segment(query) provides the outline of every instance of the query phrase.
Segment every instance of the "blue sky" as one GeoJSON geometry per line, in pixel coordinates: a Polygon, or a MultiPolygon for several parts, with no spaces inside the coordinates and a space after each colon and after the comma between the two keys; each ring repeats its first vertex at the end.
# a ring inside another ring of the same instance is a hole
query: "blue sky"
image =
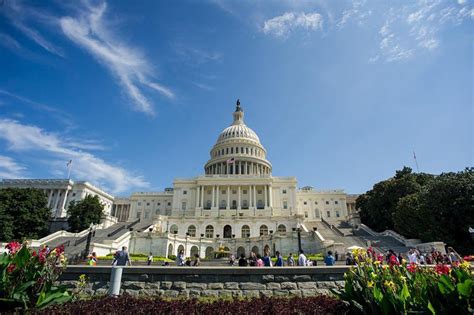
{"type": "Polygon", "coordinates": [[[432,173],[461,170],[473,164],[473,10],[471,1],[216,1],[110,1],[32,2],[7,0],[0,3],[0,178],[66,178],[66,161],[73,159],[72,179],[90,181],[117,195],[126,195],[133,191],[153,191],[172,186],[173,178],[199,176],[220,131],[231,123],[235,102],[239,97],[245,112],[247,125],[256,131],[267,150],[275,176],[296,176],[300,186],[310,185],[318,189],[342,188],[351,193],[362,193],[406,165],[416,169],[413,154],[415,150],[421,171],[432,173]]]}

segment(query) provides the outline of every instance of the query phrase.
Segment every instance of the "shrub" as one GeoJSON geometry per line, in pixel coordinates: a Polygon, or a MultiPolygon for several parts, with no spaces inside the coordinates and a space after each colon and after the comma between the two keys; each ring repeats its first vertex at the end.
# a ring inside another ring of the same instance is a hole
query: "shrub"
{"type": "Polygon", "coordinates": [[[105,314],[209,314],[329,314],[347,314],[349,309],[348,305],[336,299],[324,295],[303,298],[299,297],[291,298],[260,298],[248,300],[225,300],[203,301],[192,299],[182,299],[166,300],[158,298],[139,298],[128,295],[123,295],[118,298],[105,297],[86,301],[79,301],[53,306],[38,313],[51,314],[86,314],[90,313],[105,314]]]}
{"type": "Polygon", "coordinates": [[[384,265],[379,261],[372,261],[364,251],[358,251],[357,256],[359,261],[357,266],[351,268],[349,272],[345,274],[345,288],[341,291],[331,290],[342,299],[350,303],[354,310],[361,313],[380,314],[405,314],[409,312],[414,312],[438,314],[469,314],[473,313],[472,304],[474,299],[473,292],[474,281],[471,276],[469,263],[465,262],[459,265],[451,266],[446,265],[428,266],[419,266],[415,264],[403,265],[394,264],[390,266],[384,265]]]}
{"type": "Polygon", "coordinates": [[[41,308],[46,307],[54,303],[58,303],[68,301],[70,297],[65,288],[56,286],[55,287],[54,283],[62,272],[66,265],[66,259],[63,254],[65,248],[59,247],[49,252],[46,248],[36,251],[29,248],[26,243],[22,244],[15,242],[11,242],[6,247],[9,253],[3,253],[0,257],[0,310],[6,310],[21,307],[25,309],[30,308],[41,308]]]}

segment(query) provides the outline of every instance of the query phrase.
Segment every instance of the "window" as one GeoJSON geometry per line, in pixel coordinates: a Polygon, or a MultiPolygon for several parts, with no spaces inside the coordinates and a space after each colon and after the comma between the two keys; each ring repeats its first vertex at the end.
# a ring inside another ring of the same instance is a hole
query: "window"
{"type": "Polygon", "coordinates": [[[232,194],[236,194],[236,190],[232,190],[232,194]]]}
{"type": "Polygon", "coordinates": [[[305,218],[308,218],[308,212],[305,212],[305,218]]]}
{"type": "Polygon", "coordinates": [[[229,148],[226,148],[226,154],[229,154],[229,148]]]}
{"type": "Polygon", "coordinates": [[[248,209],[248,201],[247,200],[243,200],[242,204],[242,208],[244,209],[248,209]]]}
{"type": "Polygon", "coordinates": [[[329,201],[326,201],[326,205],[329,205],[329,201]]]}
{"type": "Polygon", "coordinates": [[[246,154],[249,154],[249,148],[247,146],[246,150],[246,154]]]}
{"type": "Polygon", "coordinates": [[[283,209],[288,209],[288,205],[287,201],[283,201],[283,209]]]}
{"type": "Polygon", "coordinates": [[[239,153],[239,147],[236,147],[236,153],[239,153]]]}
{"type": "Polygon", "coordinates": [[[159,202],[158,201],[157,206],[160,206],[162,204],[159,202]]]}
{"type": "Polygon", "coordinates": [[[178,226],[174,224],[173,224],[170,229],[170,232],[173,234],[177,234],[178,232],[178,226]]]}
{"type": "Polygon", "coordinates": [[[262,225],[260,228],[260,235],[268,235],[268,227],[266,225],[262,225]]]}
{"type": "Polygon", "coordinates": [[[242,190],[243,194],[247,194],[247,190],[243,190],[243,192],[242,190]]]}
{"type": "Polygon", "coordinates": [[[182,209],[183,211],[186,210],[186,203],[184,200],[182,203],[182,209]]]}
{"type": "Polygon", "coordinates": [[[145,214],[145,219],[148,219],[149,217],[149,211],[146,211],[145,214]]]}
{"type": "Polygon", "coordinates": [[[230,148],[230,154],[234,154],[234,148],[230,148]]]}
{"type": "Polygon", "coordinates": [[[319,204],[317,203],[319,202],[315,201],[315,205],[319,204]]]}
{"type": "Polygon", "coordinates": [[[184,190],[183,193],[185,195],[187,195],[187,190],[184,190]]]}
{"type": "Polygon", "coordinates": [[[264,204],[262,200],[258,200],[257,203],[257,209],[264,209],[264,204]]]}
{"type": "Polygon", "coordinates": [[[151,204],[148,202],[145,204],[148,206],[151,204]]]}
{"type": "Polygon", "coordinates": [[[262,190],[258,190],[257,192],[258,194],[262,194],[262,190]]]}
{"type": "Polygon", "coordinates": [[[168,202],[167,205],[170,206],[171,206],[171,202],[168,202]]]}
{"type": "Polygon", "coordinates": [[[282,234],[286,233],[286,226],[282,224],[280,224],[277,229],[278,233],[282,234]]]}
{"type": "Polygon", "coordinates": [[[221,200],[220,207],[220,209],[226,209],[226,200],[221,200]]]}
{"type": "Polygon", "coordinates": [[[241,231],[242,235],[240,236],[243,238],[250,237],[250,229],[248,225],[244,225],[243,227],[242,225],[241,231]]]}
{"type": "Polygon", "coordinates": [[[194,237],[196,236],[196,227],[193,225],[192,225],[188,227],[188,232],[189,236],[194,237]]]}
{"type": "Polygon", "coordinates": [[[73,197],[76,196],[76,193],[73,193],[72,195],[73,197]]]}
{"type": "Polygon", "coordinates": [[[285,189],[283,189],[282,193],[285,194],[287,193],[287,190],[285,189]]]}
{"type": "Polygon", "coordinates": [[[304,201],[304,205],[307,205],[307,203],[308,202],[304,201]]]}
{"type": "Polygon", "coordinates": [[[226,190],[222,190],[221,192],[222,194],[226,194],[226,190]]]}
{"type": "Polygon", "coordinates": [[[136,218],[141,218],[141,212],[137,212],[136,218]]]}
{"type": "Polygon", "coordinates": [[[327,214],[328,219],[330,216],[330,211],[328,209],[327,214]]]}
{"type": "Polygon", "coordinates": [[[338,210],[336,210],[336,217],[338,217],[339,219],[340,215],[340,214],[338,210]]]}
{"type": "Polygon", "coordinates": [[[206,203],[206,209],[211,209],[211,202],[209,199],[206,203]]]}
{"type": "Polygon", "coordinates": [[[335,201],[335,204],[338,204],[338,201],[335,201]]]}
{"type": "Polygon", "coordinates": [[[206,225],[205,233],[205,237],[208,238],[213,238],[214,236],[214,229],[212,225],[208,225],[207,227],[206,225]]]}
{"type": "Polygon", "coordinates": [[[141,202],[138,202],[138,206],[141,206],[141,202]]]}

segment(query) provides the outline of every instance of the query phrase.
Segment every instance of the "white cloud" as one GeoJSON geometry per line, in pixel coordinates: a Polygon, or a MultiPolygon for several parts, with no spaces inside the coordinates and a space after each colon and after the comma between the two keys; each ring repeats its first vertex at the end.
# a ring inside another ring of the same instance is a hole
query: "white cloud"
{"type": "Polygon", "coordinates": [[[15,120],[5,119],[0,119],[0,139],[6,140],[8,149],[15,152],[28,152],[39,153],[45,156],[48,160],[49,165],[55,167],[56,171],[61,168],[65,169],[66,161],[73,160],[73,177],[87,180],[111,190],[115,193],[122,192],[132,188],[143,188],[149,186],[142,176],[138,176],[131,173],[122,167],[110,164],[90,152],[84,152],[79,148],[85,148],[91,143],[87,142],[81,146],[78,141],[70,143],[72,140],[63,138],[57,134],[48,132],[39,127],[32,125],[25,125],[15,120]]]}
{"type": "Polygon", "coordinates": [[[6,179],[9,178],[15,178],[24,177],[24,172],[26,169],[25,167],[19,164],[11,158],[7,156],[0,155],[0,178],[6,179]]]}
{"type": "Polygon", "coordinates": [[[349,9],[345,10],[342,12],[342,16],[337,25],[338,28],[341,29],[351,20],[352,20],[356,21],[358,25],[363,25],[368,18],[372,15],[372,10],[366,10],[364,7],[366,3],[366,1],[364,0],[362,1],[353,1],[352,3],[352,7],[349,9]]]}
{"type": "Polygon", "coordinates": [[[173,98],[174,94],[171,90],[155,82],[152,82],[152,68],[144,55],[135,48],[133,48],[118,40],[111,30],[104,21],[104,17],[107,7],[105,2],[97,6],[86,5],[80,16],[76,17],[64,17],[60,19],[59,23],[64,34],[72,41],[84,49],[110,70],[124,88],[126,92],[134,104],[136,109],[145,113],[153,115],[154,111],[151,103],[143,93],[140,86],[146,86],[156,91],[169,98],[173,98]]]}
{"type": "Polygon", "coordinates": [[[304,13],[286,12],[284,14],[265,21],[262,29],[265,34],[271,34],[277,37],[286,37],[294,30],[298,28],[314,31],[322,29],[323,23],[323,19],[322,15],[316,12],[310,13],[304,13]]]}

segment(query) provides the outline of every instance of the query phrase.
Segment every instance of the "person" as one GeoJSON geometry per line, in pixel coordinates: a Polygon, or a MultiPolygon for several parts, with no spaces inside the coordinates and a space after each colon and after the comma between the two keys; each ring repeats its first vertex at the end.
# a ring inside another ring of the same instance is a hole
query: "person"
{"type": "Polygon", "coordinates": [[[250,253],[249,261],[249,265],[252,266],[257,266],[257,258],[255,253],[253,252],[250,253]]]}
{"type": "Polygon", "coordinates": [[[247,266],[248,264],[246,257],[245,259],[245,255],[243,252],[240,256],[240,258],[238,262],[238,265],[242,267],[247,266]]]}
{"type": "Polygon", "coordinates": [[[257,254],[256,257],[256,266],[259,267],[263,267],[264,265],[264,263],[260,254],[257,254]]]}
{"type": "Polygon", "coordinates": [[[354,265],[354,260],[352,256],[352,253],[348,252],[346,254],[346,260],[345,264],[348,265],[354,265]]]}
{"type": "Polygon", "coordinates": [[[449,247],[448,250],[448,255],[450,263],[451,265],[455,264],[454,265],[458,264],[460,260],[458,256],[455,252],[453,248],[451,247],[449,247]]]}
{"type": "Polygon", "coordinates": [[[191,258],[189,257],[187,257],[185,263],[186,266],[191,266],[191,258]]]}
{"type": "Polygon", "coordinates": [[[304,251],[302,250],[300,250],[300,254],[298,258],[298,266],[307,266],[307,258],[304,254],[304,251]]]}
{"type": "Polygon", "coordinates": [[[195,258],[193,262],[193,266],[199,266],[200,264],[200,259],[199,254],[195,254],[195,258]]]}
{"type": "Polygon", "coordinates": [[[232,253],[230,256],[229,263],[230,266],[233,266],[235,262],[235,257],[232,253]]]}
{"type": "Polygon", "coordinates": [[[275,266],[280,267],[284,265],[283,262],[283,258],[278,250],[277,252],[276,250],[276,255],[277,259],[275,263],[275,266]]]}
{"type": "Polygon", "coordinates": [[[147,265],[150,266],[152,264],[153,260],[153,256],[151,252],[150,253],[147,260],[147,265]]]}
{"type": "Polygon", "coordinates": [[[268,251],[265,251],[263,259],[262,259],[264,263],[264,266],[268,267],[272,267],[272,262],[268,251]]]}
{"type": "Polygon", "coordinates": [[[112,263],[112,265],[121,266],[126,266],[127,264],[130,266],[132,265],[131,262],[129,255],[127,251],[127,247],[123,245],[122,250],[117,251],[114,257],[114,259],[112,263]]]}
{"type": "Polygon", "coordinates": [[[92,252],[91,255],[89,255],[88,265],[91,266],[96,266],[97,264],[97,260],[98,260],[95,252],[92,252]]]}
{"type": "MultiPolygon", "coordinates": [[[[409,252],[408,257],[409,263],[412,264],[416,264],[418,263],[416,251],[412,249],[409,252]]],[[[399,260],[400,261],[401,261],[400,257],[399,260]]]]}
{"type": "Polygon", "coordinates": [[[326,255],[324,262],[325,261],[326,266],[333,266],[335,263],[335,259],[333,255],[332,256],[332,251],[328,251],[327,257],[326,255]]]}
{"type": "Polygon", "coordinates": [[[49,254],[51,250],[48,244],[47,246],[46,244],[45,249],[46,255],[50,255],[49,254]]]}
{"type": "Polygon", "coordinates": [[[169,266],[169,262],[167,261],[165,261],[162,266],[169,266]]]}
{"type": "Polygon", "coordinates": [[[295,264],[294,258],[292,253],[289,253],[289,255],[287,259],[287,265],[290,266],[294,266],[295,264]]]}
{"type": "Polygon", "coordinates": [[[336,250],[334,254],[335,260],[336,261],[338,261],[339,255],[338,251],[336,250]]]}
{"type": "Polygon", "coordinates": [[[183,266],[185,265],[185,261],[184,252],[183,250],[180,250],[176,258],[176,262],[175,260],[177,266],[183,266]]]}

